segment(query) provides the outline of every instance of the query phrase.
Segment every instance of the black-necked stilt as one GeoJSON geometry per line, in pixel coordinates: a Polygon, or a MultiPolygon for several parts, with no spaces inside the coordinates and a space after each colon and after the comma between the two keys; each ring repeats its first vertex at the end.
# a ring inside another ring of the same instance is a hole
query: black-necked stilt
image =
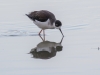
{"type": "Polygon", "coordinates": [[[26,14],[34,23],[35,24],[40,28],[41,28],[41,31],[39,32],[39,36],[43,29],[43,33],[45,36],[44,30],[47,29],[55,29],[55,28],[60,30],[60,31],[62,35],[63,36],[64,36],[61,29],[62,23],[58,20],[56,20],[55,15],[52,13],[46,10],[42,10],[38,11],[35,11],[28,14],[26,14]]]}

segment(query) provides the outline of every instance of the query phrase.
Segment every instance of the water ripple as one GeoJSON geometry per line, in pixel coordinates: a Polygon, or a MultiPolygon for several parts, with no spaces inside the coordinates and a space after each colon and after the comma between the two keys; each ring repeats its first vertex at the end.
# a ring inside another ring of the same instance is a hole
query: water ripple
{"type": "MultiPolygon", "coordinates": [[[[33,25],[29,24],[31,25],[27,24],[15,24],[7,23],[9,24],[4,25],[6,24],[0,24],[1,25],[0,28],[0,37],[8,37],[21,36],[37,36],[40,29],[35,25],[31,24],[33,25]]],[[[77,30],[85,28],[89,25],[87,24],[82,24],[80,25],[70,25],[62,26],[63,33],[64,32],[67,30],[77,30]]],[[[45,31],[49,34],[51,34],[53,31],[55,33],[59,31],[55,29],[56,30],[51,31],[53,30],[49,31],[45,31]]]]}
{"type": "Polygon", "coordinates": [[[11,37],[18,36],[35,36],[39,35],[35,32],[30,32],[22,30],[7,30],[9,31],[1,32],[0,37],[8,37],[13,36],[11,37]]]}
{"type": "Polygon", "coordinates": [[[89,24],[82,24],[78,25],[70,25],[72,26],[68,25],[64,26],[61,28],[64,30],[77,30],[86,28],[89,24]]]}

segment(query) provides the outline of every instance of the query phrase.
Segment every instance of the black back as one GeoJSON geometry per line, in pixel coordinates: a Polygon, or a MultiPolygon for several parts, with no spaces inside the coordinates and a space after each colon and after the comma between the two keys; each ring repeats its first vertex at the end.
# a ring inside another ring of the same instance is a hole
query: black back
{"type": "Polygon", "coordinates": [[[50,19],[51,24],[54,24],[52,23],[56,21],[56,19],[53,13],[50,12],[46,10],[42,10],[40,11],[36,11],[32,12],[28,15],[26,14],[30,19],[34,21],[37,20],[43,22],[48,21],[46,20],[50,19]]]}

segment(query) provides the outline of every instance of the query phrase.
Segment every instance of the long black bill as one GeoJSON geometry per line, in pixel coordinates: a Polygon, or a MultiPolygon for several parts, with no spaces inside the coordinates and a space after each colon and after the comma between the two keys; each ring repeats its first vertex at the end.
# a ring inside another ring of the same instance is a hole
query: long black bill
{"type": "Polygon", "coordinates": [[[63,34],[61,28],[59,28],[60,31],[63,37],[65,36],[63,34]]]}

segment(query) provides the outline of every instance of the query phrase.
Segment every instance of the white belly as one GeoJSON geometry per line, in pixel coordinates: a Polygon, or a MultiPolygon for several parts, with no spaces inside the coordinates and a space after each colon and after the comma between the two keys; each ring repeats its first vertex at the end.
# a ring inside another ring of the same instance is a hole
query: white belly
{"type": "Polygon", "coordinates": [[[49,18],[46,22],[42,22],[38,21],[37,20],[33,21],[39,28],[44,29],[54,29],[55,28],[54,23],[52,26],[51,24],[49,18]]]}

